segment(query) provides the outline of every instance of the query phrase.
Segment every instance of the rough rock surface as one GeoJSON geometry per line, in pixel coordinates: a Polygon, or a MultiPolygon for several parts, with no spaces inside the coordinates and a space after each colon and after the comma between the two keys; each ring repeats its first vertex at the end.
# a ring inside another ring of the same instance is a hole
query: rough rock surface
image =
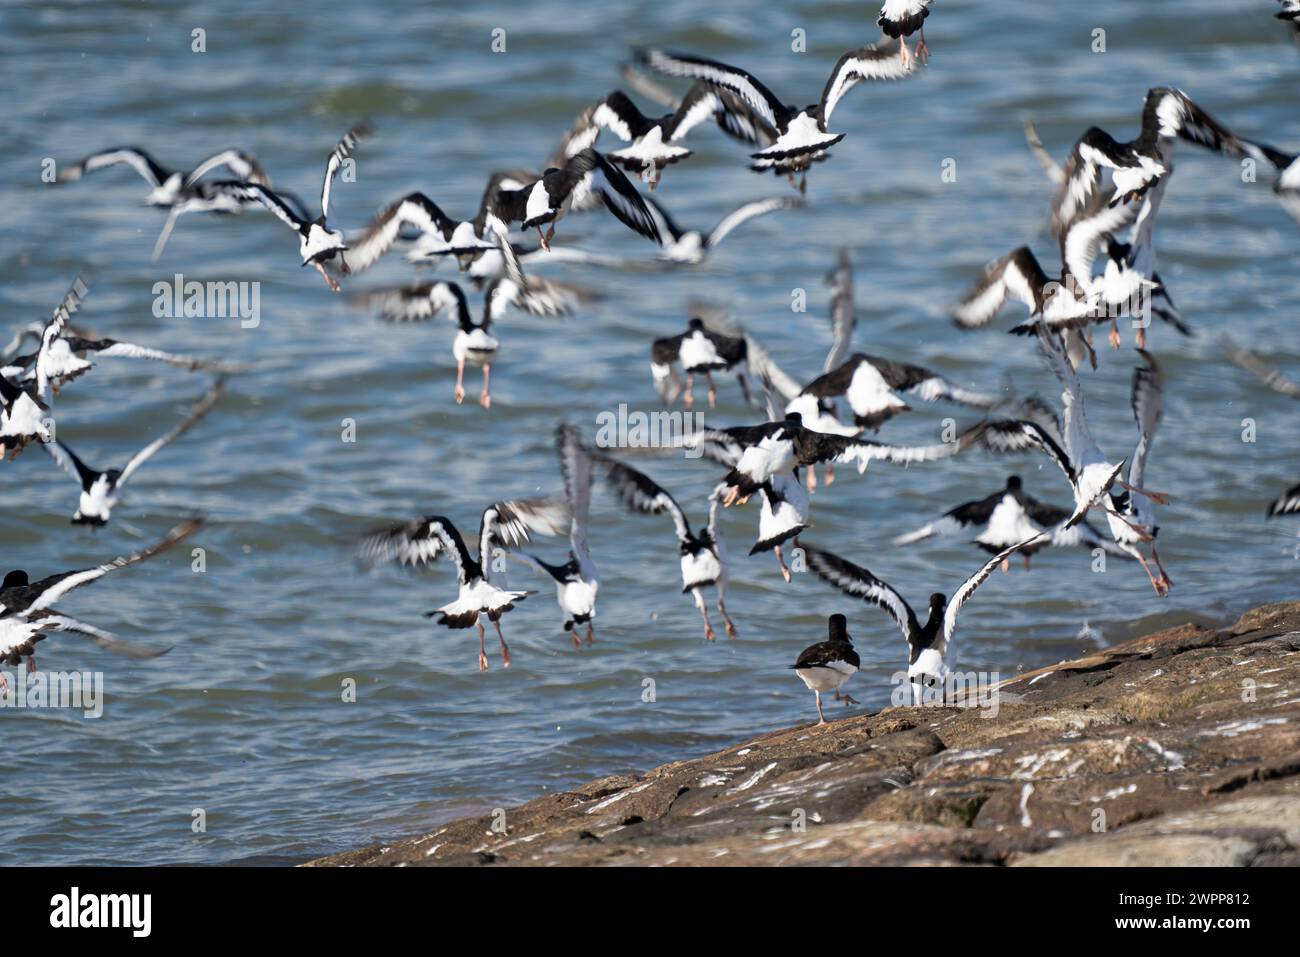
{"type": "Polygon", "coordinates": [[[1084,865],[1300,865],[1300,601],[1257,607],[1223,632],[1190,625],[1149,635],[1096,654],[1020,676],[1000,686],[997,714],[974,707],[905,707],[771,733],[706,757],[674,762],[644,773],[612,776],[505,811],[504,821],[487,816],[457,820],[425,836],[319,859],[309,865],[591,865],[994,864],[1021,866],[1084,865]]]}

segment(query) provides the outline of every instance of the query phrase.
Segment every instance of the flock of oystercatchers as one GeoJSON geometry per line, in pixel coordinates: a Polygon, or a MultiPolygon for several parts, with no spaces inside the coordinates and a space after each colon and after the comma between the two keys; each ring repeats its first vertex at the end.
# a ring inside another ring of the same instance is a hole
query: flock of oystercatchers
{"type": "MultiPolygon", "coordinates": [[[[1049,546],[1078,546],[1138,561],[1161,598],[1173,586],[1156,550],[1157,507],[1168,498],[1144,486],[1147,460],[1163,408],[1163,379],[1146,339],[1151,318],[1190,334],[1155,266],[1154,228],[1179,141],[1276,168],[1275,193],[1300,221],[1300,158],[1232,133],[1176,88],[1155,88],[1146,94],[1138,137],[1122,142],[1095,126],[1084,133],[1060,166],[1027,124],[1028,142],[1057,186],[1049,225],[1060,250],[1061,270],[1049,274],[1026,245],[998,259],[953,310],[959,328],[985,327],[1011,298],[1028,307],[1029,317],[1010,332],[1031,337],[1062,388],[1059,412],[1041,398],[974,392],[916,365],[851,350],[855,322],[852,262],[844,249],[830,273],[832,345],[822,368],[809,378],[791,378],[753,336],[714,309],[698,308],[681,334],[652,342],[650,370],[662,402],[692,407],[696,377],[705,379],[709,407],[716,403],[715,374],[734,373],[746,404],[765,407],[765,420],[753,425],[694,429],[666,444],[727,468],[708,496],[707,519],[692,526],[679,502],[655,480],[565,424],[555,434],[565,495],[495,502],[482,512],[476,555],[450,518],[430,514],[375,531],[360,539],[358,553],[366,561],[424,565],[446,554],[458,569],[458,595],[428,615],[448,629],[479,628],[479,668],[488,669],[484,615],[495,626],[504,666],[512,662],[499,619],[531,593],[501,585],[505,560],[521,561],[552,580],[572,644],[593,643],[599,579],[586,534],[593,485],[599,477],[630,512],[671,517],[680,553],[683,592],[692,594],[709,641],[716,638],[703,590],[713,588],[728,637],[738,636],[724,601],[728,564],[719,522],[721,511],[760,496],[759,530],[750,554],[773,551],[785,581],[792,580],[782,547],[793,546],[814,573],[844,593],[880,607],[899,625],[909,645],[908,678],[916,702],[946,684],[958,611],[994,570],[1049,546]],[[978,448],[1004,454],[1040,449],[1063,471],[1074,498],[1067,509],[1033,499],[1013,474],[999,491],[961,504],[893,543],[906,546],[937,536],[964,536],[990,556],[952,595],[933,593],[923,622],[899,592],[861,566],[802,541],[820,463],[828,487],[837,464],[932,462],[978,448]],[[1121,348],[1118,319],[1132,319],[1138,358],[1130,389],[1137,445],[1124,459],[1104,454],[1088,429],[1079,367],[1098,364],[1092,327],[1109,322],[1111,347],[1121,348]],[[864,437],[910,409],[908,400],[952,403],[979,411],[980,419],[931,446],[898,446],[864,437]],[[569,532],[568,557],[551,562],[523,551],[533,535],[569,532]],[[1105,513],[1108,535],[1085,520],[1093,508],[1105,513]]],[[[609,263],[608,257],[550,245],[558,222],[570,213],[603,207],[627,227],[658,245],[665,262],[693,265],[747,219],[802,204],[808,170],[846,137],[830,129],[831,114],[848,89],[865,80],[903,80],[928,63],[923,26],[934,0],[886,0],[877,22],[888,39],[841,55],[817,101],[802,108],[784,103],[750,72],[715,60],[656,49],[642,50],[622,74],[632,90],[670,112],[647,117],[624,91],[614,91],[581,112],[543,173],[509,169],[492,173],[474,219],[457,220],[418,191],[392,202],[355,235],[330,224],[331,193],[338,175],[372,127],[364,122],[348,131],[327,157],[318,215],[272,182],[256,159],[239,150],[223,150],[185,172],[167,169],[138,147],[106,149],[59,171],[61,183],[122,163],[132,167],[151,185],[145,202],[168,211],[153,257],[158,260],[181,214],[266,208],[297,233],[301,265],[315,267],[333,291],[402,243],[416,265],[452,259],[484,300],[476,322],[463,286],[448,279],[362,292],[358,298],[389,322],[423,321],[444,314],[455,321],[456,403],[463,402],[465,365],[482,368],[481,406],[491,407],[490,371],[500,345],[492,324],[513,308],[537,315],[569,314],[596,295],[590,289],[525,273],[536,262],[609,263]],[[747,203],[707,232],[681,229],[627,174],[656,190],[667,168],[692,156],[683,139],[710,119],[727,135],[752,147],[750,169],[785,176],[800,195],[747,203]],[[693,81],[682,97],[642,72],[693,81]],[[509,238],[514,224],[526,235],[535,230],[541,247],[529,250],[509,238]],[[627,144],[609,153],[595,149],[603,132],[627,144]],[[234,178],[206,178],[220,168],[234,178]]],[[[230,365],[103,338],[70,323],[88,289],[79,277],[47,322],[22,327],[5,352],[0,377],[0,436],[8,459],[36,442],[79,483],[80,497],[73,524],[106,525],[122,487],[147,459],[194,427],[219,400],[230,365]],[[149,359],[216,373],[215,382],[180,423],[119,468],[92,469],[52,432],[51,397],[105,356],[149,359]]],[[[203,526],[195,517],[149,548],[95,567],[32,580],[12,570],[0,586],[0,662],[35,668],[34,645],[53,630],[80,633],[117,652],[158,655],[51,608],[69,590],[170,548],[203,526]]],[[[791,667],[814,693],[822,722],[821,692],[838,690],[860,665],[843,614],[828,618],[828,640],[808,647],[791,667]]],[[[1300,399],[1300,386],[1227,340],[1228,357],[1285,395],[1300,399]]],[[[1268,514],[1300,512],[1299,485],[1278,497],[1268,514]]],[[[1277,17],[1298,22],[1294,0],[1277,17]]]]}

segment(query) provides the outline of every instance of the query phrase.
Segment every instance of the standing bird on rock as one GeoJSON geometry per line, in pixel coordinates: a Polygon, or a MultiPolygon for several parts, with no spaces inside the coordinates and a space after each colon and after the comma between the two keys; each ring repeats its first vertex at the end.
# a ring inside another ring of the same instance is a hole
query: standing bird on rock
{"type": "Polygon", "coordinates": [[[834,689],[836,700],[843,700],[846,704],[858,704],[856,700],[847,695],[841,696],[839,689],[860,667],[860,658],[847,631],[847,621],[843,614],[833,614],[828,619],[828,639],[808,647],[800,655],[795,664],[789,666],[810,690],[814,690],[819,719],[818,726],[826,724],[822,710],[821,692],[834,689]]]}

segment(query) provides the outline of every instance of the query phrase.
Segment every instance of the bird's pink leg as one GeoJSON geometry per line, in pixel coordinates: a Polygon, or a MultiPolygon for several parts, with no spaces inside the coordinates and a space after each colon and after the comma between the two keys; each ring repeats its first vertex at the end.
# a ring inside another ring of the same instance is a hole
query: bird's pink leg
{"type": "Polygon", "coordinates": [[[683,398],[684,405],[688,410],[693,406],[693,393],[694,377],[693,373],[687,373],[686,378],[686,383],[683,398]]]}
{"type": "Polygon", "coordinates": [[[587,628],[586,640],[588,645],[594,644],[595,640],[593,625],[589,621],[587,628]]]}
{"type": "Polygon", "coordinates": [[[733,622],[726,611],[722,596],[720,595],[718,601],[718,609],[723,617],[725,624],[725,629],[728,635],[729,639],[733,640],[737,638],[737,632],[733,622]]]}
{"type": "Polygon", "coordinates": [[[815,464],[813,465],[809,465],[806,481],[806,486],[809,493],[814,492],[817,486],[817,481],[815,469],[815,464]]]}
{"type": "Polygon", "coordinates": [[[822,710],[820,691],[815,691],[817,711],[819,718],[818,725],[824,725],[826,722],[822,710]]]}
{"type": "Polygon", "coordinates": [[[341,291],[341,286],[326,270],[321,262],[317,261],[314,265],[323,277],[333,292],[338,293],[341,291]]]}
{"type": "Polygon", "coordinates": [[[480,404],[485,408],[491,408],[490,383],[490,363],[485,363],[483,367],[483,386],[480,398],[480,404]]]}
{"type": "Polygon", "coordinates": [[[1140,327],[1136,330],[1135,337],[1135,343],[1137,348],[1142,349],[1146,349],[1147,340],[1145,327],[1140,327]]]}
{"type": "Polygon", "coordinates": [[[457,404],[462,404],[465,395],[465,391],[463,387],[464,359],[459,359],[457,366],[457,377],[455,389],[455,400],[457,404]]]}
{"type": "Polygon", "coordinates": [[[916,49],[916,53],[919,57],[923,65],[928,64],[928,47],[925,41],[923,27],[920,27],[919,40],[916,49]]]}
{"type": "Polygon", "coordinates": [[[546,235],[544,235],[540,223],[536,227],[540,244],[545,251],[550,251],[549,241],[546,235]]]}
{"type": "Polygon", "coordinates": [[[503,667],[508,668],[511,666],[511,658],[509,650],[504,639],[500,624],[499,619],[494,622],[499,638],[503,662],[503,667]]]}
{"type": "Polygon", "coordinates": [[[706,640],[711,641],[716,640],[716,634],[709,621],[706,605],[702,597],[697,589],[693,589],[692,593],[704,621],[706,640]]]}
{"type": "Polygon", "coordinates": [[[1117,319],[1112,318],[1111,322],[1111,326],[1109,334],[1109,343],[1113,349],[1119,349],[1121,344],[1121,337],[1118,328],[1117,319]]]}
{"type": "Polygon", "coordinates": [[[1167,574],[1160,560],[1156,546],[1153,540],[1151,549],[1152,551],[1152,558],[1155,562],[1160,572],[1160,577],[1157,584],[1163,585],[1164,594],[1167,594],[1174,584],[1167,574]]]}
{"type": "Polygon", "coordinates": [[[708,390],[707,394],[708,402],[710,409],[715,408],[716,404],[716,390],[711,375],[711,371],[706,370],[705,374],[708,390]]]}
{"type": "Polygon", "coordinates": [[[784,560],[781,547],[778,545],[772,548],[779,564],[783,578],[789,584],[792,580],[792,576],[784,560]]]}
{"type": "Polygon", "coordinates": [[[1150,491],[1143,488],[1136,487],[1126,482],[1117,479],[1117,483],[1128,491],[1143,495],[1159,505],[1168,505],[1170,500],[1170,494],[1150,491]]]}
{"type": "Polygon", "coordinates": [[[481,672],[489,669],[488,660],[485,651],[484,638],[485,640],[485,629],[480,620],[477,624],[480,635],[479,668],[481,672]]]}

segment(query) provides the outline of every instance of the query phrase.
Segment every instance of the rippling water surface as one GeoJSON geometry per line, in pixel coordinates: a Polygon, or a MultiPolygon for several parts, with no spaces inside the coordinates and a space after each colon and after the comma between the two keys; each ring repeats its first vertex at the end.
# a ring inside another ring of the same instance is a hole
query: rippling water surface
{"type": "MultiPolygon", "coordinates": [[[[906,84],[855,88],[833,117],[848,137],[810,178],[809,207],[748,223],[699,268],[637,273],[571,269],[604,298],[568,320],[507,319],[492,411],[452,404],[451,324],[384,328],[296,263],[294,237],[267,216],[187,217],[158,266],[148,262],[162,214],[142,206],[143,183],[124,167],[57,189],[41,183],[41,162],[132,142],[179,166],[227,145],[254,151],[279,184],[315,201],[324,154],[349,124],[368,115],[380,130],[357,151],[357,180],[335,189],[338,219],[357,226],[388,200],[418,187],[456,215],[471,213],[490,169],[540,164],[581,107],[619,84],[618,66],[632,44],[670,45],[745,65],[792,101],[814,100],[839,52],[874,37],[871,4],[726,2],[322,5],[88,4],[8,3],[0,38],[7,101],[0,284],[5,329],[47,314],[79,269],[94,277],[81,320],[104,335],[250,363],[208,421],[141,471],[112,526],[97,535],[67,526],[76,489],[36,448],[0,471],[2,564],[46,574],[137,548],[195,508],[211,516],[204,576],[179,552],[78,592],[65,609],[137,640],[176,646],[156,661],[124,661],[64,635],[43,645],[44,668],[103,670],[107,699],[99,721],[65,711],[0,711],[7,741],[0,795],[0,863],[288,862],[406,833],[608,772],[651,766],[811,716],[811,696],[784,668],[838,610],[849,614],[866,671],[850,687],[866,707],[885,705],[905,647],[890,622],[805,575],[785,586],[770,556],[744,557],[758,521],[756,504],[725,516],[734,564],[729,598],[742,640],[707,644],[680,583],[669,521],[629,517],[598,491],[590,536],[602,577],[598,643],[576,653],[560,630],[550,585],[513,570],[512,583],[540,590],[506,619],[516,666],[477,673],[472,634],[436,630],[420,614],[451,596],[451,569],[360,571],[344,544],[375,521],[436,510],[471,530],[488,500],[555,489],[553,424],[566,418],[592,433],[602,410],[656,407],[646,362],[649,339],[681,330],[691,298],[725,303],[798,379],[819,371],[828,342],[824,276],[840,243],[856,249],[859,349],[927,365],[972,388],[1056,391],[1027,343],[1002,332],[957,333],[946,310],[989,260],[1028,241],[1051,270],[1057,257],[1043,229],[1050,188],[1022,141],[1021,122],[1031,116],[1057,156],[1090,124],[1132,136],[1148,86],[1178,85],[1242,135],[1300,147],[1295,95],[1300,55],[1266,2],[940,2],[930,20],[931,68],[906,84]],[[260,281],[262,322],[154,318],[152,285],[179,272],[187,279],[260,281]],[[790,312],[793,288],[808,290],[808,313],[790,312]],[[491,30],[506,29],[507,53],[491,53],[491,30]],[[1107,53],[1091,53],[1093,29],[1106,29],[1107,53]],[[791,53],[793,29],[807,31],[807,53],[791,53]],[[207,53],[191,53],[193,29],[205,29],[207,53]],[[356,421],[357,442],[340,441],[343,419],[356,421]],[[357,681],[357,702],[340,701],[346,678],[357,681]],[[657,701],[642,702],[643,679],[654,678],[657,701]],[[206,833],[190,829],[196,808],[207,812],[206,833]],[[945,159],[956,160],[956,182],[940,178],[945,159]]],[[[1161,549],[1177,588],[1159,602],[1136,565],[1092,575],[1086,552],[1042,554],[1031,573],[994,577],[962,614],[958,664],[1010,674],[1090,648],[1085,624],[1109,643],[1185,619],[1221,624],[1255,603],[1297,597],[1296,522],[1264,520],[1264,504],[1297,480],[1297,407],[1222,360],[1214,341],[1225,330],[1298,375],[1296,229],[1263,183],[1243,184],[1235,162],[1181,147],[1159,227],[1161,269],[1196,336],[1153,330],[1152,347],[1168,376],[1166,413],[1147,479],[1176,498],[1162,513],[1161,549]],[[1241,442],[1244,418],[1255,420],[1259,441],[1241,442]]],[[[973,455],[943,466],[849,474],[815,496],[810,539],[856,559],[915,597],[956,586],[981,558],[961,542],[891,550],[889,539],[1020,471],[1034,496],[1065,504],[1069,491],[1047,460],[973,455]]],[[[61,436],[92,462],[121,460],[172,423],[205,384],[172,368],[107,359],[59,398],[61,436]]],[[[669,171],[657,195],[686,226],[708,227],[738,202],[786,192],[785,183],[745,171],[739,146],[701,128],[691,161],[669,171]]],[[[1135,437],[1127,400],[1132,354],[1103,352],[1101,370],[1085,375],[1089,417],[1104,448],[1125,455],[1135,437]]],[[[603,215],[562,222],[563,241],[623,256],[648,257],[652,248],[603,215]]],[[[718,470],[672,458],[646,465],[698,517],[718,470]]],[[[933,441],[950,407],[922,405],[884,430],[889,441],[933,441]]],[[[404,281],[410,269],[394,254],[350,288],[404,281]]],[[[752,422],[728,380],[711,423],[752,422]]],[[[540,554],[562,555],[562,542],[542,540],[540,554]]]]}

